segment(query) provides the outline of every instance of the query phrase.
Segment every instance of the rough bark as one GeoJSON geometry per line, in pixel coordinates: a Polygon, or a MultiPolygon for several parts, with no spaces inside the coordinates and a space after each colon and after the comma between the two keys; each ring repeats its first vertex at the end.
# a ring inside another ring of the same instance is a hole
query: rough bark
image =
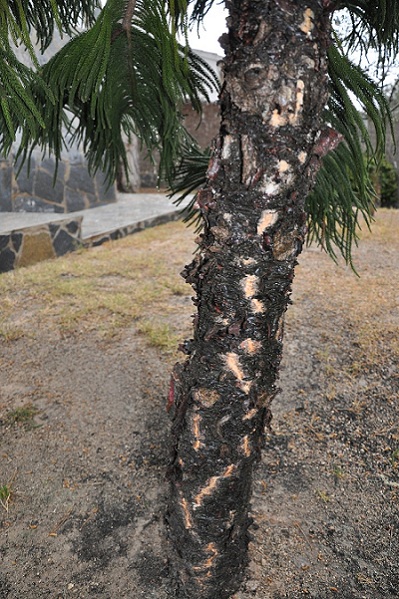
{"type": "Polygon", "coordinates": [[[329,1],[268,0],[258,1],[234,0],[226,3],[230,11],[229,32],[222,41],[227,53],[224,63],[224,82],[221,98],[222,126],[208,172],[208,187],[197,195],[205,220],[205,230],[199,241],[199,253],[183,274],[195,290],[198,312],[194,320],[194,338],[181,347],[189,356],[186,362],[174,366],[168,404],[173,418],[173,455],[170,473],[171,497],[167,519],[174,550],[174,565],[180,580],[180,596],[192,599],[225,599],[237,589],[245,572],[251,518],[249,514],[253,466],[259,458],[265,426],[270,419],[270,404],[276,393],[276,385],[282,349],[283,319],[289,300],[296,258],[301,249],[305,234],[304,201],[311,187],[318,164],[317,148],[320,144],[321,113],[326,103],[326,49],[329,42],[329,1]]]}

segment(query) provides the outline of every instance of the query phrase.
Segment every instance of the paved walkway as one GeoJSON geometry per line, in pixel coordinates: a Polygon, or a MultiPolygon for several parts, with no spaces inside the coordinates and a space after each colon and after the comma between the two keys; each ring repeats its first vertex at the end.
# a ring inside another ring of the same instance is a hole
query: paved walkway
{"type": "Polygon", "coordinates": [[[66,218],[83,216],[82,229],[82,240],[85,245],[89,245],[97,240],[115,237],[120,237],[148,227],[179,218],[179,214],[183,205],[176,207],[168,197],[161,193],[139,193],[135,194],[118,194],[117,202],[95,208],[69,213],[30,213],[0,212],[0,234],[46,223],[55,223],[66,218]]]}

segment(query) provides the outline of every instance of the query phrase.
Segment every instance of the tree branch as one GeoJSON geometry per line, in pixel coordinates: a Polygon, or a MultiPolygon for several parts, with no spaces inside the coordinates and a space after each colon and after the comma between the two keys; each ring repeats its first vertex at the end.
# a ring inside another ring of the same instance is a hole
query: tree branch
{"type": "Polygon", "coordinates": [[[136,6],[136,4],[137,0],[128,0],[127,4],[126,9],[122,23],[122,29],[126,31],[128,33],[130,33],[132,20],[136,6]]]}

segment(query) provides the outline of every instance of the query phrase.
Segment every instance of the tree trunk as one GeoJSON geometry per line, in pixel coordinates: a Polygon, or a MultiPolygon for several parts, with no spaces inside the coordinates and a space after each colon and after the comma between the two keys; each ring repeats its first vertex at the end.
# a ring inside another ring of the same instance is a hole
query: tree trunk
{"type": "Polygon", "coordinates": [[[269,408],[275,394],[282,349],[283,317],[288,304],[297,256],[301,250],[305,234],[304,201],[312,185],[321,155],[325,153],[329,135],[320,135],[321,115],[327,99],[326,50],[329,43],[329,0],[233,0],[226,3],[230,11],[229,30],[222,41],[227,53],[224,63],[224,82],[221,98],[221,128],[208,172],[208,187],[197,195],[206,223],[199,244],[199,253],[183,274],[195,290],[198,313],[195,318],[194,340],[186,341],[182,348],[189,357],[186,362],[175,366],[171,381],[169,407],[173,417],[173,457],[170,471],[171,495],[167,519],[174,550],[174,565],[180,581],[179,596],[194,599],[226,599],[237,589],[244,575],[247,557],[250,497],[253,466],[259,458],[265,426],[271,418],[269,408]]]}
{"type": "Polygon", "coordinates": [[[135,135],[131,134],[130,141],[126,135],[123,136],[126,148],[126,155],[127,159],[128,173],[126,173],[124,166],[120,163],[117,175],[117,185],[118,191],[129,193],[133,193],[138,192],[141,186],[140,165],[140,143],[138,137],[135,135]]]}

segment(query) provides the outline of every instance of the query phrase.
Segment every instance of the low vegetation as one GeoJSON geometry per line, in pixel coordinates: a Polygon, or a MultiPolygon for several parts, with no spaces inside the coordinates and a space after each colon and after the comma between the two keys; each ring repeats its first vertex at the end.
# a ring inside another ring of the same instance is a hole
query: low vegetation
{"type": "Polygon", "coordinates": [[[0,290],[3,300],[0,328],[0,340],[11,342],[24,336],[34,336],[37,328],[56,327],[61,335],[78,335],[95,330],[102,339],[113,338],[122,328],[133,326],[148,338],[150,343],[169,352],[174,351],[182,335],[180,314],[193,311],[188,297],[190,290],[180,277],[179,272],[187,261],[191,260],[193,249],[193,231],[187,229],[181,224],[172,223],[163,227],[148,230],[115,243],[108,243],[96,248],[80,251],[61,258],[40,263],[34,266],[7,273],[0,277],[0,290]]]}

